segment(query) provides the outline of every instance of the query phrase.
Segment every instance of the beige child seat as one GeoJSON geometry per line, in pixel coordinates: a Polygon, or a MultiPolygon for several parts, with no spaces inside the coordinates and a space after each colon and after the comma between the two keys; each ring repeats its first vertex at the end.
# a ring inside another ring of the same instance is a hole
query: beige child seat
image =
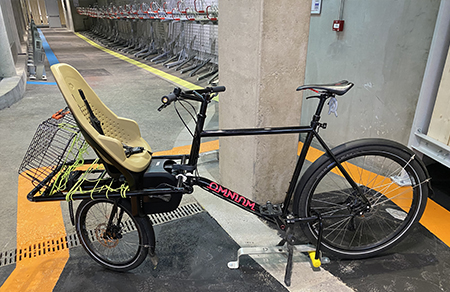
{"type": "Polygon", "coordinates": [[[149,145],[141,136],[139,128],[136,122],[132,120],[119,117],[110,110],[99,98],[76,69],[67,64],[61,63],[52,66],[51,69],[58,85],[85,139],[103,161],[109,174],[114,177],[124,175],[132,191],[140,187],[143,174],[149,167],[151,159],[151,150],[149,145]],[[140,150],[132,154],[126,151],[130,147],[140,150]],[[92,114],[99,122],[101,129],[92,120],[92,114]]]}

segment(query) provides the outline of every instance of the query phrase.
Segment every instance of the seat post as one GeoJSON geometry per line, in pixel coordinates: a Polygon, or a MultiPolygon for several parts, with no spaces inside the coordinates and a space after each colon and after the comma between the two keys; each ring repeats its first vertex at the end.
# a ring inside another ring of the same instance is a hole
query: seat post
{"type": "Polygon", "coordinates": [[[317,126],[319,123],[322,111],[326,101],[329,97],[333,96],[333,94],[329,93],[325,93],[318,96],[316,97],[319,98],[319,102],[315,113],[313,117],[312,116],[311,127],[313,128],[316,130],[317,130],[317,126]]]}

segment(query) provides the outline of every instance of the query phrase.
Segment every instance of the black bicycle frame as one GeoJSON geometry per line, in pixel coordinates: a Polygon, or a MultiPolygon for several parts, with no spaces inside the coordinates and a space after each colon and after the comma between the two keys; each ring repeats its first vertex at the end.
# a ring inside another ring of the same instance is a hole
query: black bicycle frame
{"type": "MultiPolygon", "coordinates": [[[[189,161],[188,165],[196,166],[199,155],[200,142],[202,137],[250,136],[261,135],[266,135],[302,133],[306,133],[307,135],[299,157],[286,194],[282,209],[281,217],[286,218],[291,200],[308,152],[312,142],[315,137],[324,149],[327,155],[333,159],[339,169],[355,191],[357,191],[364,202],[369,205],[367,200],[359,188],[347,172],[337,160],[337,159],[325,142],[320,136],[318,132],[319,128],[326,128],[326,124],[320,123],[320,116],[326,100],[333,95],[327,94],[321,94],[323,95],[310,97],[308,98],[319,98],[319,103],[315,114],[312,119],[310,126],[302,126],[263,128],[234,129],[220,130],[211,130],[203,131],[204,121],[205,123],[207,105],[209,102],[207,98],[203,99],[197,118],[198,121],[193,140],[189,161]]],[[[229,202],[230,202],[243,209],[267,220],[274,221],[273,216],[269,216],[261,212],[260,205],[245,197],[224,187],[217,183],[202,177],[196,177],[192,183],[199,186],[214,195],[229,202]]],[[[297,218],[297,221],[310,221],[317,220],[316,216],[309,218],[297,218]]]]}

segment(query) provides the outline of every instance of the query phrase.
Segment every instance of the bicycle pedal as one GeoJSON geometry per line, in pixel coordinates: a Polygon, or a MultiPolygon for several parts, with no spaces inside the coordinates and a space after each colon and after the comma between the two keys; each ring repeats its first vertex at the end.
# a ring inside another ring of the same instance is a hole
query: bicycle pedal
{"type": "Polygon", "coordinates": [[[260,213],[267,216],[278,216],[282,215],[282,212],[281,205],[272,204],[269,200],[266,204],[267,205],[261,205],[260,208],[260,213]]]}

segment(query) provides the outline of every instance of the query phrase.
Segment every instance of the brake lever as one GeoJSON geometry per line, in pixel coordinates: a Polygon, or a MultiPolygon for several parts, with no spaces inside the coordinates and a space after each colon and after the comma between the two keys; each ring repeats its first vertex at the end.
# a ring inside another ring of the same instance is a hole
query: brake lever
{"type": "Polygon", "coordinates": [[[161,110],[167,107],[167,104],[163,104],[157,109],[160,113],[161,110]]]}

